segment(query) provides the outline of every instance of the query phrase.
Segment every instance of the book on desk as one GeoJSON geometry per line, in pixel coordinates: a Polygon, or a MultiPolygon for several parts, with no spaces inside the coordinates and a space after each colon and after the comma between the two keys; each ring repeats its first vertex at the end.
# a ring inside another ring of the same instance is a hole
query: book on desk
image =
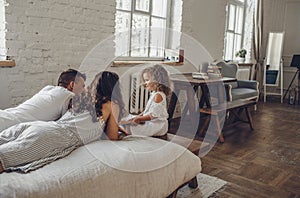
{"type": "Polygon", "coordinates": [[[208,73],[198,72],[192,72],[192,78],[199,79],[205,79],[203,80],[209,79],[209,78],[207,74],[208,73]]]}

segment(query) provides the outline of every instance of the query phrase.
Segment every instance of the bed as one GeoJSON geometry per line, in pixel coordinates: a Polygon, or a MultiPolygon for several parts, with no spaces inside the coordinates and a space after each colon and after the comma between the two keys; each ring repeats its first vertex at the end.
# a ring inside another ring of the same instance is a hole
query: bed
{"type": "Polygon", "coordinates": [[[39,169],[25,174],[14,172],[0,174],[0,197],[20,197],[24,198],[43,197],[73,197],[71,198],[94,197],[108,198],[117,197],[127,198],[153,197],[157,198],[162,197],[167,197],[179,187],[193,178],[201,171],[201,161],[198,157],[186,149],[174,143],[155,138],[135,136],[129,136],[120,141],[115,141],[103,140],[94,142],[79,148],[66,157],[58,160],[39,169]]]}

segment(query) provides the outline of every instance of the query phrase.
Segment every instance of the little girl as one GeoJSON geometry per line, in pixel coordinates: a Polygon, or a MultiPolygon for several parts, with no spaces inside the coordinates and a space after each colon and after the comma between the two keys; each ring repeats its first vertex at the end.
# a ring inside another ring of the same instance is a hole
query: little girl
{"type": "Polygon", "coordinates": [[[167,103],[166,98],[169,94],[171,89],[170,88],[170,82],[169,78],[168,73],[161,65],[155,65],[155,66],[144,69],[141,74],[144,82],[144,86],[152,92],[150,97],[146,105],[145,109],[143,113],[137,116],[135,116],[129,120],[129,127],[128,124],[126,128],[132,135],[155,136],[161,136],[166,134],[168,129],[168,120],[167,103]]]}

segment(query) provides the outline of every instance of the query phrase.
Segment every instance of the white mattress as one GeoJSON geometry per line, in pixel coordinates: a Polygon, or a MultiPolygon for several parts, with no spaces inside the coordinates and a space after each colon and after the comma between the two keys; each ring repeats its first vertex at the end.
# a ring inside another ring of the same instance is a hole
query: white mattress
{"type": "Polygon", "coordinates": [[[26,174],[14,172],[0,174],[0,197],[50,197],[70,197],[74,198],[91,197],[99,197],[103,198],[122,197],[134,198],[147,197],[166,197],[182,184],[188,181],[198,174],[201,170],[201,162],[199,158],[184,148],[176,144],[149,137],[136,137],[130,136],[121,141],[113,141],[101,140],[79,148],[66,157],[56,161],[39,169],[26,174]]]}

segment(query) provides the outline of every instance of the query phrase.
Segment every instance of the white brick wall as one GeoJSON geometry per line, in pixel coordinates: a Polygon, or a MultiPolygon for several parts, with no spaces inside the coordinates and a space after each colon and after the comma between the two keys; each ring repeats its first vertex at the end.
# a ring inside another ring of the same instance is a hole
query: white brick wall
{"type": "Polygon", "coordinates": [[[4,0],[0,0],[0,60],[5,60],[6,49],[5,48],[5,39],[4,41],[5,35],[5,21],[4,4],[4,0]]]}
{"type": "Polygon", "coordinates": [[[60,72],[70,67],[75,69],[79,67],[83,59],[92,48],[101,41],[112,35],[114,31],[115,5],[115,1],[111,0],[33,0],[27,1],[23,0],[6,0],[9,5],[5,10],[6,24],[7,31],[6,36],[7,55],[13,57],[16,62],[16,66],[11,68],[0,68],[0,89],[6,93],[1,92],[0,108],[16,105],[28,98],[38,91],[47,84],[56,84],[57,79],[60,72]]]}

